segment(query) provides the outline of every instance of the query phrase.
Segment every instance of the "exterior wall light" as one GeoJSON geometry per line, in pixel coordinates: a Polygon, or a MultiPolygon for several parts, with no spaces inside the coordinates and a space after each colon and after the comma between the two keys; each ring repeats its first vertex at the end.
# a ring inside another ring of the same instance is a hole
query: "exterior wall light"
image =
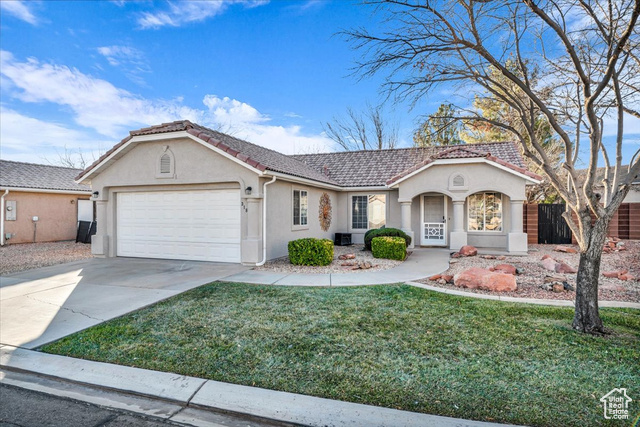
{"type": "Polygon", "coordinates": [[[247,195],[251,195],[252,191],[252,187],[250,186],[249,186],[245,188],[245,194],[247,195]]]}

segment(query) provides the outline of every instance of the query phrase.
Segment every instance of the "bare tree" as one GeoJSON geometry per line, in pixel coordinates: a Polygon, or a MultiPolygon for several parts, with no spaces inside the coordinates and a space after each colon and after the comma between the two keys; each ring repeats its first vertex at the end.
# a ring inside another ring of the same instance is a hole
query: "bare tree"
{"type": "MultiPolygon", "coordinates": [[[[100,154],[97,155],[93,152],[88,154],[80,148],[75,149],[69,149],[65,144],[63,151],[56,150],[56,157],[52,159],[46,156],[41,157],[44,161],[51,165],[77,169],[84,169],[89,165],[95,161],[100,154]]],[[[100,150],[101,153],[104,150],[100,150]]]]}
{"type": "Polygon", "coordinates": [[[490,119],[469,111],[458,116],[457,120],[485,122],[511,132],[527,158],[538,167],[566,204],[565,218],[579,244],[580,256],[573,327],[580,331],[599,334],[605,332],[598,308],[598,282],[602,250],[610,220],[630,189],[632,180],[640,170],[640,156],[635,153],[624,175],[622,148],[625,113],[638,117],[640,109],[640,37],[639,30],[640,0],[440,0],[369,0],[383,18],[385,31],[377,34],[359,28],[346,33],[356,48],[365,51],[364,60],[358,64],[359,74],[365,76],[387,71],[386,89],[398,97],[418,99],[441,84],[456,85],[459,93],[489,92],[506,104],[515,112],[519,126],[515,127],[499,118],[490,119]],[[562,167],[556,168],[541,143],[536,124],[540,115],[546,119],[553,133],[563,144],[562,167]],[[604,119],[615,120],[615,146],[611,151],[602,142],[604,119]],[[601,198],[597,191],[596,174],[600,155],[605,159],[604,193],[601,198]],[[588,157],[588,173],[579,174],[575,165],[581,152],[588,157]],[[545,78],[536,79],[530,64],[536,64],[535,71],[545,78]],[[497,70],[505,79],[495,79],[491,70],[497,70]],[[511,71],[506,61],[512,61],[518,72],[511,71]]]}
{"type": "Polygon", "coordinates": [[[346,151],[359,150],[377,150],[393,148],[397,145],[398,139],[398,125],[387,122],[383,117],[382,107],[376,107],[368,106],[364,113],[359,113],[350,108],[347,109],[347,114],[346,118],[334,118],[332,122],[329,122],[323,125],[323,129],[328,137],[337,143],[340,148],[346,151]]]}

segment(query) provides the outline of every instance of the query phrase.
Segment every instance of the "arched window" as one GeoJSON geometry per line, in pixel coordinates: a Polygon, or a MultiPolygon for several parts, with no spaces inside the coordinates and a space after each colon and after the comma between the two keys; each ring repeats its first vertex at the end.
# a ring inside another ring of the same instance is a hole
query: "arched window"
{"type": "Polygon", "coordinates": [[[502,231],[502,194],[497,192],[483,192],[471,195],[467,198],[468,212],[468,231],[479,231],[498,232],[502,231]]]}
{"type": "Polygon", "coordinates": [[[175,175],[175,159],[173,154],[169,147],[165,146],[163,151],[160,155],[157,160],[157,169],[156,178],[173,178],[175,175]]]}

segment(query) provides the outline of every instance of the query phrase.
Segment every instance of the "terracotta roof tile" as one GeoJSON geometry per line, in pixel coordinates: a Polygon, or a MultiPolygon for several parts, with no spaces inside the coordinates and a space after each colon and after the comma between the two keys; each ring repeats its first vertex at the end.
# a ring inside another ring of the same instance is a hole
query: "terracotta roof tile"
{"type": "MultiPolygon", "coordinates": [[[[218,148],[261,171],[268,170],[324,183],[346,187],[384,186],[390,179],[417,169],[436,158],[465,158],[493,156],[515,170],[526,170],[523,159],[513,143],[507,142],[476,144],[472,146],[440,147],[410,148],[382,150],[338,152],[288,156],[283,154],[190,122],[185,120],[145,128],[129,132],[130,136],[124,139],[79,175],[78,180],[134,136],[158,134],[185,131],[218,148]]],[[[526,171],[528,177],[536,175],[526,171]]]]}

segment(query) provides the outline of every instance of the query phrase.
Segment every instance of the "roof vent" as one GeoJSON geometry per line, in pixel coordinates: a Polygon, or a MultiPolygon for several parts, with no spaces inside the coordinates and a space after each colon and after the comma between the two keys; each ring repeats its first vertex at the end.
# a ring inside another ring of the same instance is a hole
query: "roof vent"
{"type": "Polygon", "coordinates": [[[452,181],[454,187],[464,187],[465,183],[464,177],[460,175],[458,175],[454,177],[452,181]]]}

